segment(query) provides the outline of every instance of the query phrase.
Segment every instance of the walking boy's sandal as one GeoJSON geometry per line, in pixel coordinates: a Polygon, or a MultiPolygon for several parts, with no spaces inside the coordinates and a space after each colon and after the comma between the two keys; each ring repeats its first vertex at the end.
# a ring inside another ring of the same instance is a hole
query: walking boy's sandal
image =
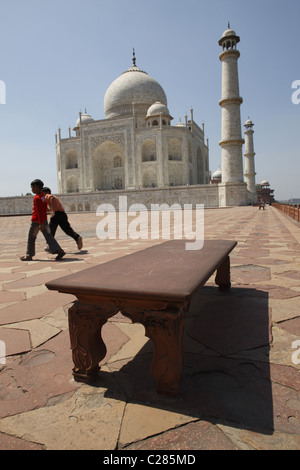
{"type": "Polygon", "coordinates": [[[58,261],[63,258],[63,257],[66,253],[65,254],[64,249],[63,251],[62,249],[57,252],[58,253],[55,259],[57,261],[58,261]]]}
{"type": "Polygon", "coordinates": [[[32,257],[30,256],[23,256],[19,258],[21,259],[19,260],[24,261],[32,261],[32,257]]]}

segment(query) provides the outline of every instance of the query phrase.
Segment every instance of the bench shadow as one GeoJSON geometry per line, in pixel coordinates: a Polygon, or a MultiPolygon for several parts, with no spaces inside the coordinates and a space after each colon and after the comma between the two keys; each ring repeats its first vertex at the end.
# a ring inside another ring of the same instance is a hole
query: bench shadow
{"type": "Polygon", "coordinates": [[[265,434],[273,434],[273,409],[269,359],[269,351],[271,340],[268,293],[256,289],[233,287],[229,293],[220,292],[215,286],[206,286],[195,296],[186,319],[184,343],[184,371],[180,391],[177,397],[165,397],[156,393],[155,384],[150,374],[150,369],[153,348],[150,340],[146,344],[132,360],[107,364],[111,372],[100,371],[95,386],[107,387],[105,396],[117,399],[123,399],[130,403],[137,403],[182,414],[197,419],[203,419],[216,423],[227,423],[233,427],[258,431],[265,434]]]}

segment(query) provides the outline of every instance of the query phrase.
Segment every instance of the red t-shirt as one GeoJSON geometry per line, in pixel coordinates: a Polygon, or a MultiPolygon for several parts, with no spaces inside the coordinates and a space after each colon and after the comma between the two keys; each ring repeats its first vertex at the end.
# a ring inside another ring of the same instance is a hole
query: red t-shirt
{"type": "Polygon", "coordinates": [[[46,219],[47,221],[47,203],[45,198],[45,194],[42,192],[40,193],[35,195],[33,200],[32,215],[31,221],[35,222],[39,222],[41,226],[46,219]]]}

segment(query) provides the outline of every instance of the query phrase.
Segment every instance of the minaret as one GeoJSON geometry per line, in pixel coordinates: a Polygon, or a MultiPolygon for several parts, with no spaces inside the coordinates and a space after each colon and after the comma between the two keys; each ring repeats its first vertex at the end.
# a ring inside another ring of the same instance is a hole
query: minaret
{"type": "Polygon", "coordinates": [[[245,132],[245,154],[244,152],[245,160],[245,181],[247,184],[247,190],[256,195],[255,176],[256,175],[255,170],[255,166],[254,157],[255,155],[253,141],[253,133],[254,135],[253,126],[253,122],[248,118],[244,125],[245,129],[244,134],[245,132]]]}
{"type": "Polygon", "coordinates": [[[222,97],[219,103],[222,109],[222,138],[219,144],[222,149],[222,183],[232,183],[243,182],[243,163],[242,146],[244,142],[241,131],[240,105],[244,101],[239,95],[238,64],[237,62],[240,54],[236,47],[240,39],[231,28],[228,22],[228,28],[223,34],[218,44],[223,48],[219,58],[222,63],[222,97]]]}

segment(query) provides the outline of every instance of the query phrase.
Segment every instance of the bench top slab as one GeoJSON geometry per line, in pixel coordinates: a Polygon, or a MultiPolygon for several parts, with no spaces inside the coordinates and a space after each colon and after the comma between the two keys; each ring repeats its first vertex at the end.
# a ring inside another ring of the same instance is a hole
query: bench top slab
{"type": "Polygon", "coordinates": [[[189,300],[197,290],[201,288],[236,245],[237,241],[223,240],[206,240],[201,250],[185,250],[186,240],[171,240],[122,257],[48,282],[46,285],[48,289],[75,295],[85,295],[99,297],[158,300],[171,301],[181,301],[189,300]]]}

